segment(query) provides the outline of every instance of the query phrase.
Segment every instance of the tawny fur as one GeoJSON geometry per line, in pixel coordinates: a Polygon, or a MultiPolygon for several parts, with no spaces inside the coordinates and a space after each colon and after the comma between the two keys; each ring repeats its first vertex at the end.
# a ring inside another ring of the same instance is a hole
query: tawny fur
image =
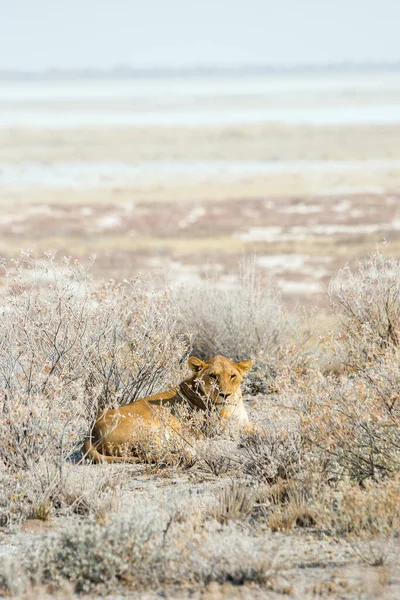
{"type": "Polygon", "coordinates": [[[215,356],[206,363],[195,357],[189,358],[188,363],[193,375],[171,390],[141,399],[129,405],[104,411],[98,419],[84,445],[84,456],[95,462],[139,462],[131,443],[138,428],[145,428],[155,440],[162,426],[179,435],[182,429],[182,424],[174,415],[174,406],[184,404],[192,410],[206,410],[208,402],[214,405],[220,417],[238,428],[249,428],[249,421],[243,401],[240,386],[243,378],[253,365],[251,360],[236,363],[222,356],[215,356]]]}

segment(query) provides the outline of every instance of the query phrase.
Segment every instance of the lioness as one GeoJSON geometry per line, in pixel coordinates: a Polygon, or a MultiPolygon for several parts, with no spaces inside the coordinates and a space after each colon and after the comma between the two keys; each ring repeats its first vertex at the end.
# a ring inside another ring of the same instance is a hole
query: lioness
{"type": "Polygon", "coordinates": [[[97,420],[90,435],[86,440],[84,446],[84,456],[95,462],[139,462],[139,458],[134,455],[134,447],[131,456],[126,456],[126,449],[134,437],[136,429],[143,423],[155,432],[165,423],[177,433],[181,430],[183,424],[173,415],[175,405],[183,404],[192,410],[206,410],[209,402],[216,407],[220,417],[240,428],[246,428],[249,421],[243,401],[240,386],[242,379],[252,367],[252,360],[236,363],[222,356],[216,356],[205,362],[195,357],[189,358],[188,363],[193,375],[171,390],[141,399],[131,404],[115,409],[105,410],[97,420]],[[165,410],[165,407],[171,407],[171,412],[165,410]]]}

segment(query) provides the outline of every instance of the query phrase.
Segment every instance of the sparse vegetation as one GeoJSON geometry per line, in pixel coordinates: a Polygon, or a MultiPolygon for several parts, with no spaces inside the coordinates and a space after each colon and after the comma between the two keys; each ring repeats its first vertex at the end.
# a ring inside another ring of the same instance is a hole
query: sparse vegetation
{"type": "Polygon", "coordinates": [[[250,357],[255,361],[255,365],[247,380],[247,389],[257,392],[266,393],[276,375],[285,363],[293,365],[307,360],[302,348],[308,338],[309,332],[307,327],[301,325],[302,316],[299,311],[290,315],[285,312],[279,295],[253,260],[241,264],[236,284],[228,286],[216,277],[209,277],[201,284],[194,286],[183,286],[176,291],[175,300],[180,309],[180,329],[190,341],[194,354],[202,358],[220,354],[231,358],[236,361],[245,360],[250,357]],[[293,347],[297,350],[294,356],[293,347]]]}
{"type": "Polygon", "coordinates": [[[143,395],[154,393],[172,385],[183,372],[188,348],[175,330],[177,313],[166,295],[157,293],[145,279],[140,276],[130,283],[122,284],[109,282],[94,287],[89,281],[89,269],[68,260],[59,265],[51,255],[37,263],[26,253],[9,265],[3,278],[0,336],[0,434],[1,438],[0,459],[11,476],[18,473],[18,485],[22,491],[25,477],[39,497],[35,500],[30,492],[20,492],[29,506],[51,499],[63,481],[66,461],[79,451],[97,413],[103,407],[128,403],[143,395]]]}
{"type": "Polygon", "coordinates": [[[269,426],[262,433],[258,432],[242,435],[239,445],[241,452],[242,464],[243,472],[258,481],[273,484],[279,479],[287,479],[296,476],[300,467],[301,443],[300,437],[297,432],[283,431],[277,431],[269,426]]]}
{"type": "MultiPolygon", "coordinates": [[[[293,338],[282,319],[277,296],[258,281],[255,289],[253,266],[239,284],[239,291],[210,297],[210,341],[207,337],[207,293],[204,287],[195,302],[192,322],[183,309],[185,298],[178,306],[169,293],[156,290],[142,277],[123,285],[111,282],[91,287],[88,270],[69,262],[59,265],[52,256],[39,263],[26,256],[9,267],[3,287],[0,332],[0,458],[0,528],[16,532],[21,523],[38,522],[58,530],[40,537],[31,549],[0,563],[0,590],[18,597],[32,590],[55,593],[68,588],[71,594],[143,593],[162,589],[167,596],[179,587],[194,593],[204,587],[245,586],[247,594],[295,593],[301,569],[343,564],[386,570],[379,582],[381,597],[395,584],[387,573],[398,568],[400,447],[398,311],[397,275],[400,271],[397,261],[384,260],[379,253],[353,272],[348,268],[330,288],[338,327],[325,337],[342,368],[327,374],[322,361],[310,361],[295,331],[293,338]],[[229,354],[235,359],[258,358],[260,384],[248,409],[257,427],[241,433],[227,430],[214,412],[180,414],[187,427],[178,438],[166,435],[157,439],[147,430],[135,441],[141,465],[79,465],[81,443],[99,408],[120,405],[183,380],[190,337],[197,352],[229,354]],[[216,305],[229,314],[218,335],[216,305]],[[272,397],[266,394],[273,379],[276,387],[272,397]],[[250,326],[252,314],[257,316],[253,330],[250,326]],[[254,304],[248,299],[256,288],[254,304]],[[18,578],[13,575],[17,559],[18,578]]],[[[335,584],[328,577],[323,586],[311,581],[298,585],[302,597],[338,592],[345,599],[369,591],[366,582],[335,584]]]]}
{"type": "Polygon", "coordinates": [[[378,251],[364,262],[358,264],[357,269],[353,270],[348,267],[342,269],[332,281],[329,290],[329,295],[333,309],[337,319],[338,327],[336,331],[335,349],[344,364],[349,367],[358,370],[379,359],[380,355],[387,350],[399,347],[400,341],[400,263],[392,258],[387,259],[378,251]]]}

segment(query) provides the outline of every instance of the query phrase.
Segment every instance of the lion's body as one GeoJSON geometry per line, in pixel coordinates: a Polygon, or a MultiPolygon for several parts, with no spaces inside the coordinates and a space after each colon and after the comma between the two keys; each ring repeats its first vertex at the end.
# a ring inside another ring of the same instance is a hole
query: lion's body
{"type": "Polygon", "coordinates": [[[240,386],[243,376],[251,367],[251,361],[235,363],[224,357],[218,356],[205,363],[195,358],[189,359],[189,365],[193,372],[192,377],[182,382],[178,387],[137,401],[128,405],[104,411],[97,420],[89,437],[85,440],[84,450],[85,456],[96,462],[138,462],[139,458],[135,455],[134,440],[136,432],[140,429],[144,429],[156,439],[161,428],[179,435],[182,429],[182,423],[175,415],[180,404],[193,411],[207,409],[207,405],[212,404],[216,408],[221,419],[228,421],[238,428],[245,428],[249,421],[243,401],[240,386]]]}

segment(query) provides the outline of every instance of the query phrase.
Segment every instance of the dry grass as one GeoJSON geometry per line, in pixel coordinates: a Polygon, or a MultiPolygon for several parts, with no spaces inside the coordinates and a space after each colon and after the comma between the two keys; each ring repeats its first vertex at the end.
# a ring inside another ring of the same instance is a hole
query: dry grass
{"type": "MultiPolygon", "coordinates": [[[[0,329],[1,404],[0,431],[5,444],[0,449],[0,521],[4,531],[18,531],[18,524],[29,518],[60,526],[60,531],[37,538],[31,550],[26,548],[14,559],[0,563],[0,588],[15,596],[68,589],[69,594],[145,593],[198,594],[204,586],[231,586],[248,594],[296,593],[305,598],[328,594],[352,599],[368,592],[368,581],[337,574],[339,567],[360,569],[362,563],[373,569],[381,597],[396,597],[397,550],[400,530],[399,495],[400,449],[398,404],[399,360],[396,332],[398,263],[377,255],[355,273],[340,274],[335,309],[339,323],[337,331],[326,337],[342,368],[327,375],[316,360],[302,361],[305,349],[288,332],[282,337],[279,299],[266,287],[249,308],[252,286],[247,282],[229,314],[230,297],[211,293],[209,308],[225,307],[229,315],[218,339],[217,319],[210,320],[210,344],[221,343],[221,351],[229,346],[234,358],[246,351],[261,356],[268,344],[276,367],[277,387],[272,395],[259,395],[250,415],[259,422],[256,431],[238,434],[224,427],[213,411],[191,415],[182,410],[183,434],[178,438],[160,435],[160,442],[139,428],[135,444],[143,465],[75,465],[79,446],[99,406],[118,405],[182,380],[188,347],[179,335],[182,319],[167,293],[155,292],[141,277],[126,286],[108,283],[95,290],[80,265],[57,265],[53,258],[40,266],[27,257],[13,267],[3,288],[3,320],[0,329]],[[296,361],[290,362],[281,348],[282,339],[295,349],[296,361]],[[261,317],[251,329],[251,317],[260,308],[261,317]],[[248,346],[242,347],[248,332],[248,346]]],[[[205,344],[207,293],[195,305],[205,344]]],[[[200,333],[197,325],[186,320],[188,336],[200,333]]],[[[271,379],[257,372],[266,387],[271,379]]]]}
{"type": "Polygon", "coordinates": [[[249,488],[234,481],[234,482],[223,490],[217,501],[216,506],[212,509],[211,516],[221,523],[226,523],[230,520],[244,520],[250,517],[254,506],[254,491],[249,488]]]}
{"type": "Polygon", "coordinates": [[[10,581],[8,573],[3,573],[6,585],[14,593],[25,588],[29,582],[51,584],[53,591],[70,581],[77,593],[114,593],[119,590],[139,591],[145,589],[151,590],[179,581],[181,585],[207,585],[211,580],[220,583],[230,581],[239,586],[249,582],[267,586],[277,577],[279,570],[276,560],[276,548],[270,557],[266,557],[261,543],[250,552],[246,539],[238,539],[236,526],[198,528],[198,521],[189,516],[160,513],[144,505],[133,510],[123,518],[116,517],[104,526],[88,522],[84,526],[72,527],[61,533],[48,538],[41,547],[39,552],[35,549],[27,553],[20,576],[10,581]]]}

